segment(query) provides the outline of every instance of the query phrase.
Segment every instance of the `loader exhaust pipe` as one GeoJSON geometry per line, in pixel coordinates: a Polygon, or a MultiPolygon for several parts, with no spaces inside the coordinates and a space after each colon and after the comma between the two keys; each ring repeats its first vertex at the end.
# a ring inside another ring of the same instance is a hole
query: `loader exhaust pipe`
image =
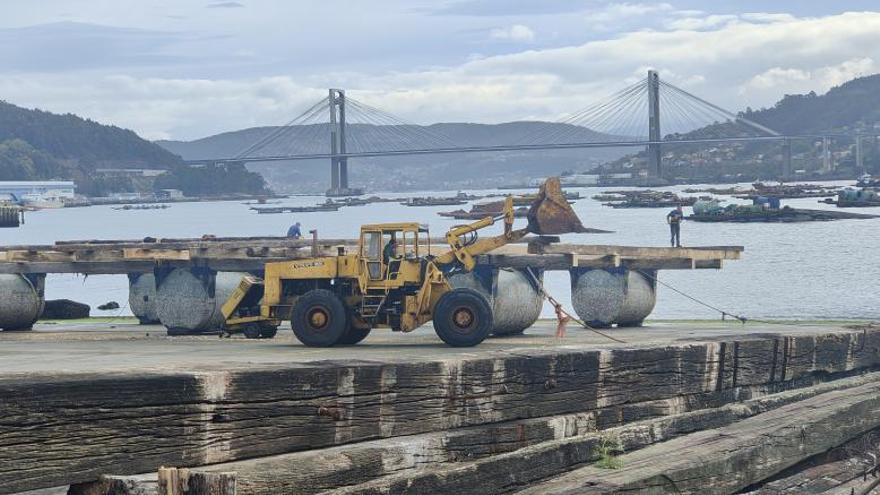
{"type": "Polygon", "coordinates": [[[537,197],[530,207],[527,215],[528,223],[527,231],[540,235],[555,235],[569,233],[588,232],[577,215],[567,201],[562,191],[560,179],[556,177],[550,177],[540,187],[537,197]]]}

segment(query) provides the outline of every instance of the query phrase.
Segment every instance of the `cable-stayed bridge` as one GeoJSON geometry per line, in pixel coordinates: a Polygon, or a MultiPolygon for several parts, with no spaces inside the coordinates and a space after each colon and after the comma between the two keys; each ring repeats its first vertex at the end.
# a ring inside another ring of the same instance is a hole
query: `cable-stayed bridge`
{"type": "MultiPolygon", "coordinates": [[[[344,90],[330,89],[327,98],[323,98],[286,124],[269,129],[262,137],[233,156],[221,159],[191,161],[190,163],[221,162],[255,162],[327,159],[331,167],[331,183],[327,195],[345,195],[356,191],[349,184],[348,159],[433,154],[620,147],[646,148],[649,177],[663,177],[663,147],[678,144],[775,141],[782,143],[783,177],[791,174],[791,140],[796,139],[822,139],[825,167],[829,166],[828,142],[832,135],[785,135],[723,108],[660,79],[657,71],[649,71],[646,77],[589,106],[554,122],[534,123],[521,133],[511,132],[489,144],[464,136],[452,137],[444,133],[441,125],[422,126],[412,123],[346,95],[344,90]]],[[[856,139],[857,161],[861,168],[860,136],[844,136],[856,139]]]]}

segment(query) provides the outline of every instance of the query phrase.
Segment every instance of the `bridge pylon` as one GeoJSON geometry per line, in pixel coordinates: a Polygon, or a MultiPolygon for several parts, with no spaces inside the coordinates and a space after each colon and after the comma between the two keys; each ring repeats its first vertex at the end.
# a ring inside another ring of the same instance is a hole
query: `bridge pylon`
{"type": "Polygon", "coordinates": [[[347,157],[338,155],[345,155],[347,151],[346,144],[346,106],[345,91],[341,89],[330,88],[328,96],[328,104],[330,115],[329,123],[330,133],[331,177],[331,187],[326,191],[326,196],[345,196],[362,194],[362,190],[355,188],[350,188],[349,181],[347,157]]]}
{"type": "MultiPolygon", "coordinates": [[[[660,113],[660,81],[658,72],[653,70],[649,70],[647,79],[648,111],[648,141],[656,143],[661,140],[660,113]]],[[[662,177],[662,156],[660,144],[647,144],[648,166],[648,176],[658,178],[662,177]]]]}

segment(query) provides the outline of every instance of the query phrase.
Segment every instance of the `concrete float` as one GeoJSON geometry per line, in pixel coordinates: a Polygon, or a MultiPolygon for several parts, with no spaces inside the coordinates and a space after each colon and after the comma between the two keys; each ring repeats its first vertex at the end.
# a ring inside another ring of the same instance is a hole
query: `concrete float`
{"type": "Polygon", "coordinates": [[[129,273],[129,308],[141,324],[150,324],[159,323],[159,318],[156,311],[156,283],[154,273],[129,273]]]}
{"type": "Polygon", "coordinates": [[[42,313],[44,305],[45,274],[0,274],[0,291],[3,295],[0,299],[0,329],[5,331],[30,330],[42,313]]]}
{"type": "Polygon", "coordinates": [[[570,270],[572,293],[572,304],[578,316],[591,326],[607,328],[614,324],[621,327],[632,326],[641,326],[644,320],[652,311],[656,302],[656,270],[647,270],[635,271],[624,268],[601,269],[581,268],[575,267],[570,270]]]}
{"type": "Polygon", "coordinates": [[[208,269],[194,267],[192,268],[176,268],[167,273],[157,273],[156,280],[155,312],[159,320],[168,330],[168,335],[176,335],[219,331],[224,321],[221,312],[221,307],[237,286],[245,272],[215,272],[208,269]]]}
{"type": "MultiPolygon", "coordinates": [[[[472,273],[458,273],[450,277],[450,282],[453,287],[464,287],[474,289],[484,295],[492,307],[494,323],[492,334],[498,336],[521,334],[539,319],[544,299],[528,274],[521,270],[479,264],[472,273]]],[[[541,280],[543,273],[536,269],[536,274],[541,280]]]]}

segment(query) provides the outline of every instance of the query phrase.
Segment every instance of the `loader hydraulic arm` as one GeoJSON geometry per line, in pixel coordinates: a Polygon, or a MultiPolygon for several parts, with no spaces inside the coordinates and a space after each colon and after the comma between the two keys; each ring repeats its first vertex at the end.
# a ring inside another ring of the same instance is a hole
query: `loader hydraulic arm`
{"type": "Polygon", "coordinates": [[[520,239],[529,233],[528,229],[513,230],[514,216],[513,198],[509,197],[505,199],[503,213],[495,217],[487,217],[470,224],[452,228],[447,232],[446,237],[451,249],[435,258],[435,263],[439,265],[446,265],[456,262],[460,263],[465,271],[472,271],[476,265],[475,256],[489,252],[497,248],[520,239]],[[470,234],[474,234],[481,229],[494,225],[499,219],[504,221],[504,234],[481,239],[475,235],[470,238],[470,234]]]}
{"type": "Polygon", "coordinates": [[[547,179],[541,187],[527,214],[528,224],[526,228],[514,230],[514,208],[512,196],[505,199],[502,214],[494,217],[487,217],[471,224],[452,228],[446,235],[451,250],[436,257],[434,261],[439,266],[448,265],[459,262],[465,271],[472,271],[476,263],[473,257],[483,254],[510,243],[518,241],[530,233],[541,235],[554,235],[587,231],[563,194],[559,177],[552,177],[547,179]],[[477,234],[478,230],[494,225],[496,221],[504,219],[504,234],[480,240],[477,234]]]}

